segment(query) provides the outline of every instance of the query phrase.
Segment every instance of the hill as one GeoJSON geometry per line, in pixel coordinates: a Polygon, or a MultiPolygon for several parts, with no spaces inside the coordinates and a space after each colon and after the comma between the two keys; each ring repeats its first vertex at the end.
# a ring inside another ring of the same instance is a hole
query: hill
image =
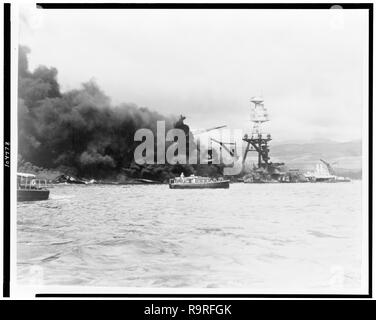
{"type": "Polygon", "coordinates": [[[331,163],[337,174],[352,176],[360,176],[362,167],[362,144],[361,140],[358,140],[346,142],[339,142],[327,140],[323,141],[291,142],[280,143],[272,142],[270,146],[270,154],[272,162],[285,162],[288,167],[304,170],[313,170],[316,164],[322,159],[330,163],[331,163]]]}

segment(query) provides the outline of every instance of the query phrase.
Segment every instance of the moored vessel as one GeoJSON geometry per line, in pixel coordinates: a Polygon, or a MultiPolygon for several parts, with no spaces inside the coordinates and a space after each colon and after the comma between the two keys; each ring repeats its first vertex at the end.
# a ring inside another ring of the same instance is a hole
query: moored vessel
{"type": "Polygon", "coordinates": [[[186,178],[182,172],[181,177],[177,177],[173,179],[170,179],[169,184],[170,189],[196,189],[213,188],[217,189],[218,188],[229,188],[229,181],[222,178],[215,178],[203,177],[192,175],[186,178]]]}
{"type": "Polygon", "coordinates": [[[347,177],[336,176],[334,170],[329,163],[321,159],[319,160],[323,163],[320,163],[316,165],[316,170],[313,172],[307,172],[305,175],[310,182],[328,182],[332,183],[343,182],[351,182],[351,179],[347,177]]]}
{"type": "Polygon", "coordinates": [[[17,173],[17,201],[33,201],[48,200],[50,191],[47,188],[47,184],[46,180],[36,179],[36,176],[34,174],[22,173],[17,173]]]}

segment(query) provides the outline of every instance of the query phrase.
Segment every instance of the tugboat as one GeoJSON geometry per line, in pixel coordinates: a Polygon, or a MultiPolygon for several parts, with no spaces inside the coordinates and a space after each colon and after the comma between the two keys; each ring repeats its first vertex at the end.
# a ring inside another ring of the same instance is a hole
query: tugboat
{"type": "Polygon", "coordinates": [[[216,178],[203,177],[192,175],[186,178],[183,173],[178,178],[170,179],[169,184],[170,189],[192,189],[215,188],[229,188],[229,180],[225,180],[221,178],[216,179],[216,178]]]}
{"type": "Polygon", "coordinates": [[[36,176],[33,174],[21,173],[17,173],[17,201],[33,201],[48,200],[50,191],[47,188],[47,184],[46,180],[36,179],[36,176]]]}

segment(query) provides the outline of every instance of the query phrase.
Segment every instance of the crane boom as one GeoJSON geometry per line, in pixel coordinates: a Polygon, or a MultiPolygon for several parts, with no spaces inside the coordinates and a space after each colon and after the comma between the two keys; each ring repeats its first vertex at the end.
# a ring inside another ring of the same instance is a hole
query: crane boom
{"type": "Polygon", "coordinates": [[[238,158],[238,157],[236,153],[236,146],[236,142],[224,142],[217,140],[213,138],[211,138],[211,141],[213,141],[217,143],[227,151],[231,156],[236,158],[237,160],[238,158]],[[235,148],[234,150],[230,150],[226,145],[233,145],[235,148]]]}
{"type": "Polygon", "coordinates": [[[331,175],[335,175],[335,172],[333,168],[330,164],[330,163],[327,162],[322,159],[319,160],[324,163],[327,167],[329,172],[331,175]]]}
{"type": "Polygon", "coordinates": [[[222,125],[222,126],[213,127],[208,129],[204,129],[196,130],[191,134],[196,135],[204,133],[211,131],[220,129],[226,127],[226,125],[222,125]]]}

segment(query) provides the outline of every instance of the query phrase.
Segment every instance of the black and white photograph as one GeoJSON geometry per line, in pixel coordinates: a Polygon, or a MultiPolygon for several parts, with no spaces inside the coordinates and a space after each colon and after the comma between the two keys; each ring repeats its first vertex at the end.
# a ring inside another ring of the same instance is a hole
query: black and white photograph
{"type": "Polygon", "coordinates": [[[44,3],[11,4],[10,168],[10,272],[9,285],[11,297],[32,298],[39,294],[171,294],[256,296],[261,295],[339,295],[366,296],[370,294],[370,165],[371,100],[370,70],[370,13],[373,4],[343,5],[331,4],[284,6],[219,3],[160,5],[142,3],[106,5],[44,3]]]}

